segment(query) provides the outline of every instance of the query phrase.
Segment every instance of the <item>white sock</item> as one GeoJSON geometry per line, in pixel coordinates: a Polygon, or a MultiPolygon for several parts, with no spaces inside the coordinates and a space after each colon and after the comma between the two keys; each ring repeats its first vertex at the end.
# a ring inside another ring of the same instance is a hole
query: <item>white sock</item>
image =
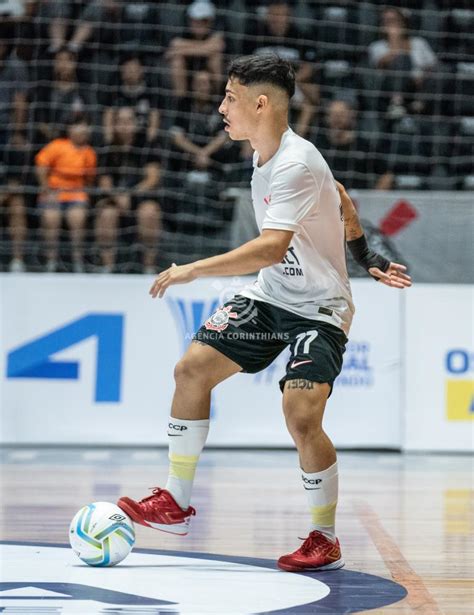
{"type": "Polygon", "coordinates": [[[333,541],[335,540],[335,517],[338,495],[338,470],[337,461],[331,466],[322,472],[307,473],[302,470],[302,475],[303,485],[306,492],[311,514],[311,522],[310,531],[317,530],[321,532],[333,541]]]}
{"type": "Polygon", "coordinates": [[[168,427],[169,457],[170,462],[168,479],[165,489],[169,491],[182,509],[186,510],[189,506],[195,472],[199,457],[205,444],[209,430],[210,420],[185,420],[169,417],[168,427]]]}

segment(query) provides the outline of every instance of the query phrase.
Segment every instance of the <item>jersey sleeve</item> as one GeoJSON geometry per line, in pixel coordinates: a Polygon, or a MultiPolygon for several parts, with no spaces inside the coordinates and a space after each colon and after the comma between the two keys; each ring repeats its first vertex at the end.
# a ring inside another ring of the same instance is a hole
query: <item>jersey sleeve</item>
{"type": "Polygon", "coordinates": [[[305,165],[295,162],[288,162],[274,170],[274,174],[271,184],[271,192],[268,200],[266,212],[262,225],[262,230],[267,229],[298,231],[300,222],[317,204],[319,192],[319,187],[313,175],[305,165]]]}
{"type": "Polygon", "coordinates": [[[60,149],[56,140],[54,140],[42,148],[35,157],[35,161],[38,166],[52,167],[59,153],[60,149]]]}

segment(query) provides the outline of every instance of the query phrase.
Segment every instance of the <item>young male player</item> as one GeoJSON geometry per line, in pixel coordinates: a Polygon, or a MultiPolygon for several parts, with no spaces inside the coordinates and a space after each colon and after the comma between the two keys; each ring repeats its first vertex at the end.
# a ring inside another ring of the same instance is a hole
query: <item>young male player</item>
{"type": "Polygon", "coordinates": [[[138,502],[123,496],[117,504],[139,524],[177,534],[186,534],[191,516],[195,514],[190,499],[196,466],[208,434],[211,390],[220,382],[238,372],[255,373],[267,367],[285,347],[290,346],[291,356],[280,384],[286,424],[298,450],[303,482],[308,498],[311,516],[310,534],[296,552],[280,557],[278,567],[288,571],[336,569],[344,565],[339,544],[335,534],[335,514],[338,490],[338,474],[335,448],[322,428],[323,412],[334,381],[341,369],[342,359],[354,310],[345,262],[345,240],[355,257],[373,277],[394,288],[403,288],[411,285],[405,266],[390,262],[369,250],[353,204],[342,186],[336,184],[328,166],[314,145],[296,135],[288,126],[288,105],[294,90],[294,74],[290,64],[275,56],[249,56],[237,59],[230,65],[225,97],[219,108],[228,133],[233,140],[249,140],[255,151],[252,196],[260,236],[229,252],[182,266],[174,266],[159,274],[150,291],[152,297],[162,297],[169,285],[186,283],[203,276],[243,275],[259,271],[258,279],[216,311],[200,329],[175,370],[176,386],[168,428],[170,469],[165,489],[155,488],[152,495],[138,502]]]}

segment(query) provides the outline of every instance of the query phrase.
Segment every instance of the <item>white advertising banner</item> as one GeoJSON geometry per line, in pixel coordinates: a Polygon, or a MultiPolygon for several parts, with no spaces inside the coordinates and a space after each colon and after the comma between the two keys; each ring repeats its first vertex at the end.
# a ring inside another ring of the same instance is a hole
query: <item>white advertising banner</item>
{"type": "MultiPolygon", "coordinates": [[[[166,424],[174,388],[173,369],[199,325],[222,303],[244,285],[246,281],[226,278],[198,280],[188,285],[171,287],[163,300],[153,300],[148,296],[149,278],[138,276],[20,275],[0,275],[1,352],[0,359],[1,443],[138,444],[166,444],[166,424]]],[[[326,410],[326,429],[337,445],[348,447],[400,447],[400,351],[402,294],[367,280],[352,284],[357,311],[342,371],[326,410]]],[[[287,356],[284,352],[268,369],[256,375],[239,374],[218,386],[213,393],[210,445],[241,446],[292,446],[284,424],[278,381],[283,374],[287,356]]]]}
{"type": "Polygon", "coordinates": [[[405,449],[410,450],[430,450],[463,451],[474,450],[474,294],[472,286],[426,284],[412,287],[406,296],[406,396],[405,449]]]}

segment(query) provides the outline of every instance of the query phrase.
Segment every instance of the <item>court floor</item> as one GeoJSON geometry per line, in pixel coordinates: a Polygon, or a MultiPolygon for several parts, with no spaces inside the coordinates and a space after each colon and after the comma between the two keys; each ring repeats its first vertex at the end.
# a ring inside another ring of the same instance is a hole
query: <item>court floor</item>
{"type": "Polygon", "coordinates": [[[282,554],[295,549],[307,531],[308,516],[304,492],[300,483],[296,453],[289,451],[205,451],[197,472],[193,502],[197,512],[187,537],[178,537],[136,526],[137,540],[132,554],[116,568],[90,568],[80,562],[68,547],[68,524],[79,507],[94,501],[113,501],[125,494],[138,499],[147,494],[147,489],[165,483],[168,452],[163,449],[87,448],[7,448],[0,450],[1,471],[0,530],[0,613],[48,613],[167,614],[322,613],[381,612],[461,615],[474,612],[473,465],[470,456],[340,452],[340,491],[337,528],[347,566],[338,571],[300,575],[277,571],[274,561],[282,554]]]}

